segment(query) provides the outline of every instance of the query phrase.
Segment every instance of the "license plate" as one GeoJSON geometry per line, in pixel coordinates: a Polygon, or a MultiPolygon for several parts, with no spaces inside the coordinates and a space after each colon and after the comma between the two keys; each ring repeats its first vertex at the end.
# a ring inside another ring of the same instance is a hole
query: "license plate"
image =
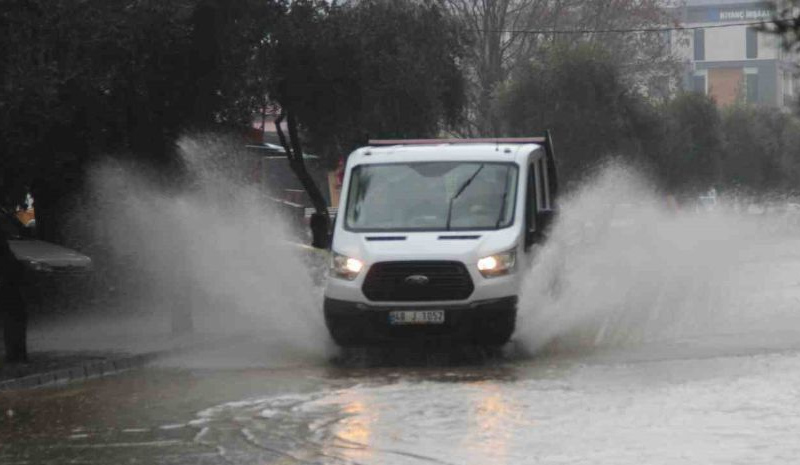
{"type": "Polygon", "coordinates": [[[402,325],[425,324],[443,324],[445,320],[445,314],[444,310],[426,310],[424,311],[391,311],[389,314],[389,321],[391,325],[402,325]]]}

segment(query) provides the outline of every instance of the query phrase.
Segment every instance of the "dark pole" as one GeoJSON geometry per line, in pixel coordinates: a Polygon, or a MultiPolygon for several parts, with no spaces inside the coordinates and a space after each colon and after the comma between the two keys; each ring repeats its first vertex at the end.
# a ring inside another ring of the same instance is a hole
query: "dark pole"
{"type": "Polygon", "coordinates": [[[0,234],[0,310],[3,316],[5,359],[6,363],[24,363],[28,361],[27,346],[27,310],[21,291],[23,268],[10,249],[7,239],[4,235],[0,234]]]}

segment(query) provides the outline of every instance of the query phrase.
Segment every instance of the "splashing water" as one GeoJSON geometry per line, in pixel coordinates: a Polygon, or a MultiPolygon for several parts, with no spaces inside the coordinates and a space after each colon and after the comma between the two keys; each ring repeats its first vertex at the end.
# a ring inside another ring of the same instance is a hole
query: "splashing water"
{"type": "MultiPolygon", "coordinates": [[[[800,341],[800,279],[800,229],[787,228],[786,217],[750,214],[723,202],[712,212],[673,207],[636,171],[619,164],[609,164],[561,203],[561,214],[546,245],[540,249],[523,285],[516,339],[531,353],[547,348],[570,352],[622,347],[628,349],[666,341],[705,340],[710,345],[725,337],[727,346],[776,345],[777,339],[800,341]]],[[[321,291],[310,275],[308,253],[290,244],[292,235],[287,223],[265,198],[265,189],[249,179],[246,157],[232,149],[236,144],[208,137],[187,137],[179,142],[193,184],[173,189],[158,188],[145,175],[117,162],[97,167],[93,177],[99,218],[97,236],[111,244],[116,263],[124,264],[125,274],[148,278],[144,305],[190,306],[198,323],[209,328],[255,331],[289,351],[311,354],[319,360],[331,350],[320,312],[321,291]]]]}
{"type": "Polygon", "coordinates": [[[328,350],[329,340],[322,321],[320,289],[315,284],[308,266],[310,252],[291,243],[296,240],[286,221],[269,200],[264,187],[253,180],[248,154],[234,149],[240,144],[212,137],[196,136],[181,138],[179,145],[191,182],[188,186],[158,187],[143,173],[121,163],[107,163],[95,169],[92,178],[98,220],[95,235],[110,245],[114,261],[120,272],[146,283],[136,297],[144,305],[156,305],[169,322],[169,313],[177,306],[189,306],[198,331],[249,331],[281,346],[282,350],[321,358],[328,350]]]}
{"type": "Polygon", "coordinates": [[[800,235],[790,227],[794,218],[748,213],[747,203],[722,203],[712,211],[698,211],[692,207],[676,208],[649,186],[645,178],[627,167],[611,163],[560,205],[562,213],[551,234],[551,241],[541,249],[523,285],[518,338],[530,350],[540,350],[546,346],[567,351],[580,351],[694,339],[708,342],[723,336],[729,345],[774,344],[778,334],[788,335],[789,341],[800,340],[800,263],[797,251],[800,244],[800,235]]]}

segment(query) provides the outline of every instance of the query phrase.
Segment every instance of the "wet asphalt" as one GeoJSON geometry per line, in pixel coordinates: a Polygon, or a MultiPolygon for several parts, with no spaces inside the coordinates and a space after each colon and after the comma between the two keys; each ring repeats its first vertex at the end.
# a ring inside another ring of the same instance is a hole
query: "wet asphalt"
{"type": "MultiPolygon", "coordinates": [[[[385,385],[401,380],[463,382],[509,379],[517,376],[517,356],[505,350],[470,347],[429,350],[378,349],[337,351],[327,361],[315,365],[278,368],[238,367],[234,369],[166,367],[152,366],[128,371],[107,377],[34,389],[0,392],[0,464],[103,464],[126,463],[168,464],[286,463],[352,463],[322,454],[317,447],[303,459],[293,453],[308,447],[293,442],[291,437],[284,437],[273,445],[259,446],[249,442],[242,429],[233,428],[241,442],[241,450],[219,445],[232,440],[208,441],[206,423],[200,414],[209,408],[254,399],[267,399],[335,392],[364,384],[385,385]]],[[[300,439],[306,433],[298,432],[300,439]]]]}
{"type": "Polygon", "coordinates": [[[741,337],[725,338],[736,347],[706,338],[700,343],[581,353],[545,352],[531,358],[512,345],[498,351],[469,347],[428,350],[360,350],[340,352],[319,363],[273,367],[266,366],[206,367],[186,360],[170,361],[105,377],[65,385],[0,393],[0,464],[306,464],[329,465],[358,464],[488,464],[791,463],[799,455],[800,405],[796,402],[800,380],[800,342],[795,332],[783,344],[764,349],[763,338],[745,347],[741,337]]]}

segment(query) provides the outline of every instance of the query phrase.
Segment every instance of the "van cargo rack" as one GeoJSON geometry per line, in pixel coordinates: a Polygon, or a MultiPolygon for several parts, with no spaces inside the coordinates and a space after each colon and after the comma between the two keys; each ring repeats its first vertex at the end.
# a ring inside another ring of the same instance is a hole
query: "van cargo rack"
{"type": "Polygon", "coordinates": [[[370,139],[368,145],[372,146],[411,145],[429,145],[452,144],[524,144],[528,143],[543,144],[547,143],[547,137],[528,137],[524,138],[481,138],[461,139],[457,138],[435,139],[370,139]]]}

